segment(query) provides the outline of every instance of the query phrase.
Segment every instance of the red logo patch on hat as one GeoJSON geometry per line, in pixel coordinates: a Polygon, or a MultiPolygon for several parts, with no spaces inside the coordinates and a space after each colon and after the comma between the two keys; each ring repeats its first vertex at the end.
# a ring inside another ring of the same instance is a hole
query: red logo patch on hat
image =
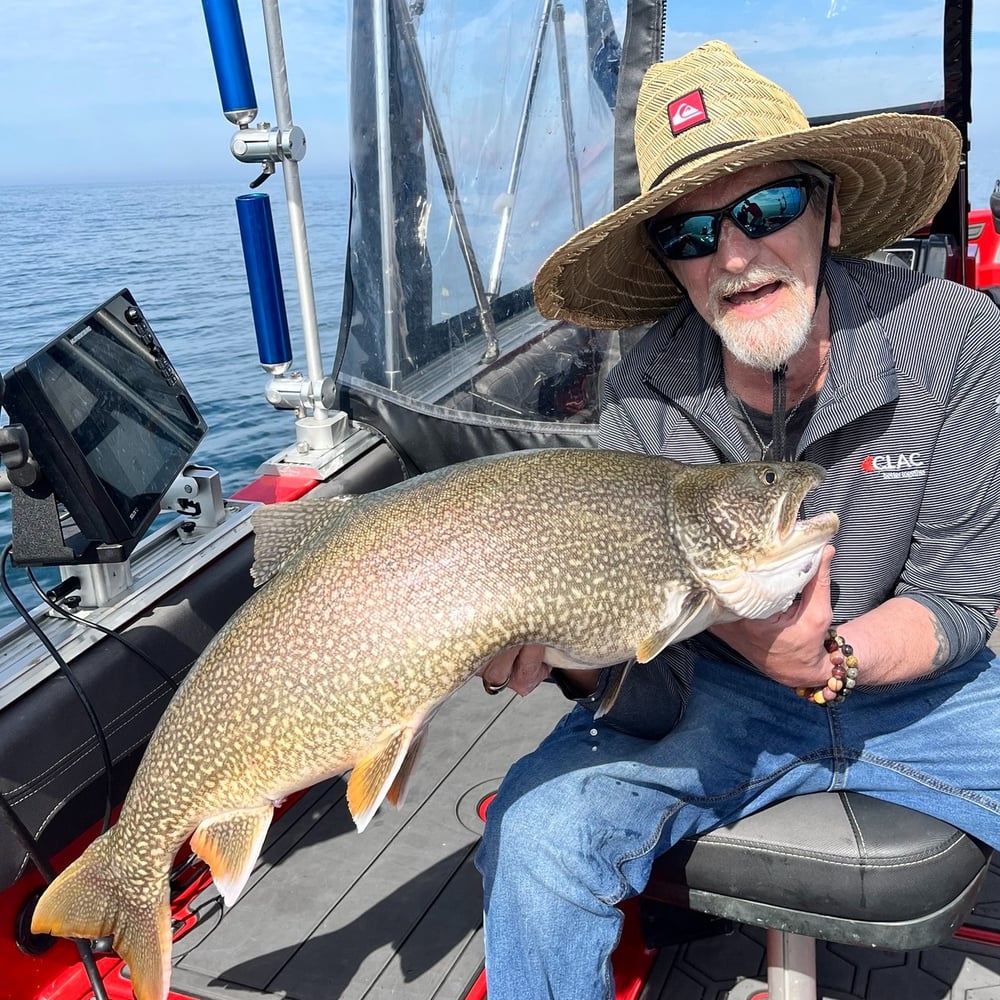
{"type": "Polygon", "coordinates": [[[698,89],[676,99],[668,104],[668,117],[671,131],[674,137],[691,127],[708,121],[708,116],[705,108],[702,90],[698,89]]]}

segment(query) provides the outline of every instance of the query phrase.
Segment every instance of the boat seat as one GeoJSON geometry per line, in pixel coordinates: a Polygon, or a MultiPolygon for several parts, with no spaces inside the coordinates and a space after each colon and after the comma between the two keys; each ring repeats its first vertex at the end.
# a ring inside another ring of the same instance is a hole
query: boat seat
{"type": "Polygon", "coordinates": [[[853,792],[807,794],[780,802],[756,814],[702,836],[682,841],[656,861],[645,897],[766,929],[769,1000],[814,1000],[816,996],[816,939],[893,950],[917,950],[946,943],[968,914],[989,866],[992,849],[950,825],[912,810],[853,792]]]}

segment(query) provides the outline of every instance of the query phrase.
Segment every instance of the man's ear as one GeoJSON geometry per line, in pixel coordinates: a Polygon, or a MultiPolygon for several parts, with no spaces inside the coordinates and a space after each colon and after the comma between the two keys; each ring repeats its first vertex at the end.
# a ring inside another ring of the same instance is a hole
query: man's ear
{"type": "Polygon", "coordinates": [[[828,244],[831,248],[835,248],[839,246],[841,241],[841,215],[836,190],[833,195],[831,210],[831,214],[828,244]]]}

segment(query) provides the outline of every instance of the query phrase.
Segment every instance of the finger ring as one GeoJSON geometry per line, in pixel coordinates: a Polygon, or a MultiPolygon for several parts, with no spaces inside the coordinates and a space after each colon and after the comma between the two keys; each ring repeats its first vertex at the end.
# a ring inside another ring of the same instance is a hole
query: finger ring
{"type": "Polygon", "coordinates": [[[483,686],[486,693],[492,696],[497,695],[507,688],[511,678],[511,674],[500,683],[498,684],[492,684],[488,682],[485,676],[482,677],[483,686]]]}

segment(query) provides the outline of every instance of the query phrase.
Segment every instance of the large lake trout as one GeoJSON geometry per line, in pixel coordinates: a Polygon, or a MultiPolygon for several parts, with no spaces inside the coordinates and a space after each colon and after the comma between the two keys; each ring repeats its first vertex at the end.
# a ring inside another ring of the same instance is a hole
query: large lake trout
{"type": "Polygon", "coordinates": [[[590,667],[631,660],[647,662],[666,646],[724,620],[765,617],[786,609],[817,568],[821,551],[839,527],[835,513],[797,520],[802,497],[823,478],[823,469],[806,463],[686,466],[661,458],[606,451],[567,449],[522,452],[473,460],[364,496],[299,501],[255,511],[255,583],[263,586],[223,627],[193,667],[153,734],[116,824],[47,888],[34,914],[32,930],[86,938],[112,935],[115,949],[128,962],[138,1000],[163,1000],[168,991],[171,938],[168,875],[175,854],[190,835],[192,848],[207,862],[227,904],[233,904],[252,871],[277,803],[294,791],[350,769],[347,800],[358,829],[363,829],[384,799],[399,804],[428,720],[439,704],[505,647],[543,643],[560,666],[590,667]]]}

